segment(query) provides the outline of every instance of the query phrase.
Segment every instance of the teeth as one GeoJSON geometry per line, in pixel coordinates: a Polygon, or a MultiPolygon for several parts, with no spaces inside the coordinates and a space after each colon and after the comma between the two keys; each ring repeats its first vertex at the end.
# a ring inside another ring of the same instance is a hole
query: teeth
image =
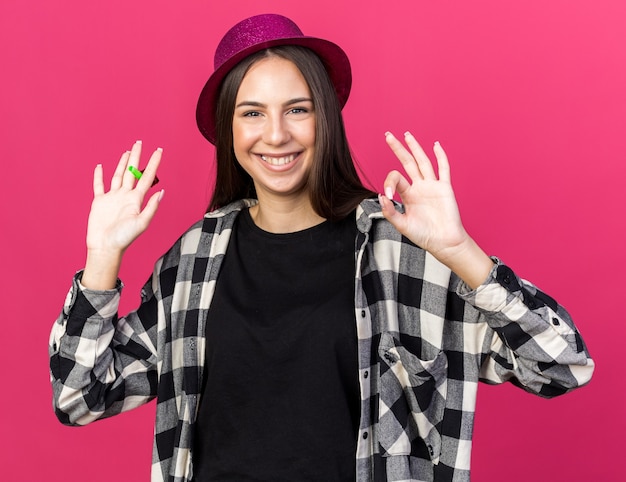
{"type": "Polygon", "coordinates": [[[297,157],[296,154],[290,154],[292,155],[281,157],[271,157],[263,155],[261,155],[261,159],[265,162],[269,163],[269,164],[277,166],[284,165],[290,163],[297,157]]]}

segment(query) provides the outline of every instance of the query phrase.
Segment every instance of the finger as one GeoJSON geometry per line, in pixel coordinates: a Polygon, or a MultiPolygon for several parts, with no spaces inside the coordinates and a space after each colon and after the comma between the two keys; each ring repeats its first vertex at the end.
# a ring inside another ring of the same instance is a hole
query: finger
{"type": "Polygon", "coordinates": [[[138,218],[144,230],[148,227],[155,214],[164,195],[164,189],[155,193],[151,196],[146,205],[139,215],[138,218]]]}
{"type": "Polygon", "coordinates": [[[405,140],[413,156],[424,179],[435,180],[436,178],[435,172],[431,161],[413,135],[408,130],[405,134],[405,140]]]}
{"type": "Polygon", "coordinates": [[[94,197],[96,196],[103,195],[104,193],[103,172],[101,163],[95,167],[93,179],[93,187],[94,197]]]}
{"type": "Polygon", "coordinates": [[[445,152],[438,141],[434,144],[434,152],[437,159],[438,165],[439,179],[443,181],[450,182],[451,180],[449,161],[445,152]]]}
{"type": "Polygon", "coordinates": [[[385,196],[379,194],[379,202],[381,206],[382,212],[384,216],[399,232],[403,232],[403,230],[406,224],[406,220],[405,216],[397,211],[393,203],[385,196]]]}
{"type": "Polygon", "coordinates": [[[402,197],[404,192],[411,187],[411,185],[402,174],[394,170],[389,173],[386,178],[384,182],[384,188],[385,196],[391,200],[396,192],[402,197]]]}
{"type": "Polygon", "coordinates": [[[114,172],[111,182],[111,190],[117,190],[122,186],[122,182],[126,167],[128,163],[128,159],[131,151],[125,151],[122,155],[114,172]]]}
{"type": "Polygon", "coordinates": [[[153,184],[162,156],[163,148],[157,148],[151,156],[149,161],[144,171],[142,176],[137,184],[137,189],[138,189],[144,192],[147,192],[153,184]]]}
{"type": "Polygon", "coordinates": [[[124,169],[122,184],[125,188],[131,189],[134,187],[136,179],[132,172],[128,170],[129,165],[138,168],[140,159],[142,146],[142,142],[139,140],[135,142],[135,143],[131,149],[128,160],[128,162],[124,169]]]}
{"type": "Polygon", "coordinates": [[[394,135],[389,132],[385,132],[385,138],[387,143],[393,152],[400,161],[406,172],[413,181],[423,179],[423,177],[414,158],[411,154],[394,135]]]}

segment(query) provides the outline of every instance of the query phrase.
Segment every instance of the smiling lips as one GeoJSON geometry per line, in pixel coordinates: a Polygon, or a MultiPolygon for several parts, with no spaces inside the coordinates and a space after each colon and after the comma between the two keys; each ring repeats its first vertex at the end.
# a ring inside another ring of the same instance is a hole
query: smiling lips
{"type": "Polygon", "coordinates": [[[266,155],[262,155],[260,156],[263,161],[271,165],[280,166],[291,163],[299,154],[291,154],[286,156],[278,157],[273,157],[266,155]]]}

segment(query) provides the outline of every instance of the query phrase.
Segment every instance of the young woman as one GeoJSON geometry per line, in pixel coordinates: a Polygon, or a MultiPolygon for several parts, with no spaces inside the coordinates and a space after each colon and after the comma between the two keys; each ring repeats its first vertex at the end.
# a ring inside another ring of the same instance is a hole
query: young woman
{"type": "Polygon", "coordinates": [[[152,480],[225,480],[468,480],[477,381],[501,383],[507,380],[544,397],[562,394],[589,381],[594,366],[573,323],[562,307],[499,261],[486,255],[463,228],[450,182],[450,169],[443,148],[434,144],[439,176],[411,133],[404,134],[405,146],[389,132],[384,137],[409,177],[392,170],[378,196],[363,186],[356,173],[345,136],[341,112],[349,94],[351,77],[348,59],[336,44],[304,35],[292,21],[279,15],[262,15],[243,20],[227,33],[217,48],[214,71],[201,94],[196,115],[202,135],[216,145],[217,179],[209,210],[156,264],[154,273],[142,291],[142,303],[136,311],[118,319],[117,308],[122,284],[117,278],[124,250],[146,229],[163,197],[163,190],[152,195],[142,209],[144,199],[155,178],[162,150],[153,153],[139,181],[133,173],[140,163],[141,142],[122,155],[107,192],[100,165],[94,172],[94,198],[88,225],[86,267],[75,278],[62,313],[51,331],[50,361],[57,416],[63,423],[81,425],[125,411],[157,397],[152,480]],[[391,201],[397,193],[403,204],[391,201]]]}

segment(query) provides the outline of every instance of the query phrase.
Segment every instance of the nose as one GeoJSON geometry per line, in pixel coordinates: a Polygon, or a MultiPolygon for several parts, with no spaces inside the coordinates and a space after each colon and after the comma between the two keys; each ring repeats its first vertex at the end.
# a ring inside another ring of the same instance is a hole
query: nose
{"type": "Polygon", "coordinates": [[[290,135],[286,121],[282,115],[268,115],[264,132],[264,142],[270,145],[281,145],[285,143],[290,139],[290,135]]]}

